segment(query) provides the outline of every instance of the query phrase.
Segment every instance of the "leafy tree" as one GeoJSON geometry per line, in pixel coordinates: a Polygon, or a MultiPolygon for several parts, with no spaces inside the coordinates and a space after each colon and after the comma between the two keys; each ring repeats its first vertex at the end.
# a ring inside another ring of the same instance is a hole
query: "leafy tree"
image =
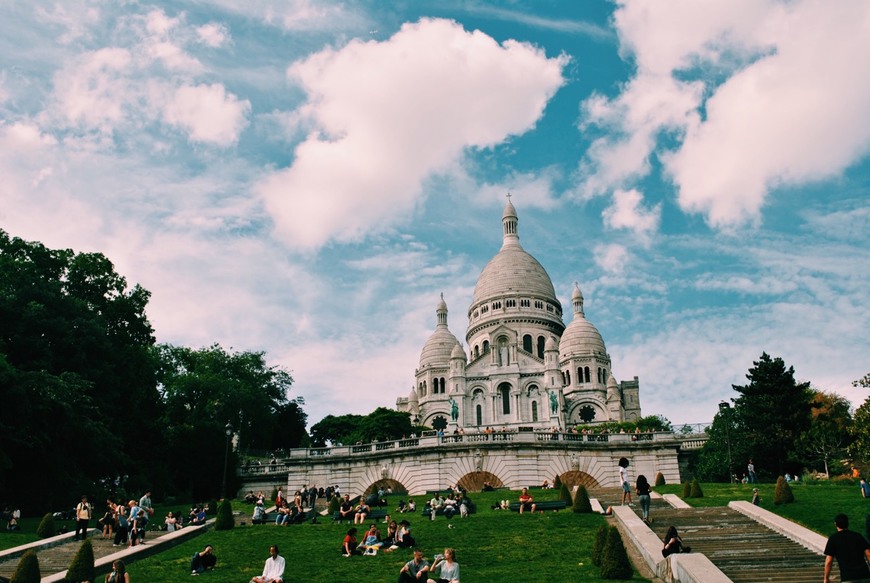
{"type": "Polygon", "coordinates": [[[654,486],[662,486],[666,484],[666,481],[661,471],[656,474],[654,486]]]}
{"type": "Polygon", "coordinates": [[[394,440],[410,434],[413,430],[409,414],[382,407],[367,415],[357,415],[351,414],[339,416],[329,415],[311,427],[311,442],[316,447],[322,447],[329,443],[336,445],[350,444],[358,442],[368,443],[373,441],[394,440]]]}
{"type": "Polygon", "coordinates": [[[816,391],[811,400],[812,412],[812,419],[809,429],[801,435],[798,445],[798,449],[802,457],[809,462],[817,462],[821,463],[826,476],[830,478],[829,462],[844,458],[849,442],[849,433],[852,423],[850,411],[851,405],[848,400],[836,394],[816,391]]]}
{"type": "Polygon", "coordinates": [[[73,559],[69,567],[65,578],[68,583],[75,583],[92,582],[95,578],[95,567],[93,547],[90,539],[86,538],[82,543],[79,549],[73,559]]]}
{"type": "Polygon", "coordinates": [[[772,358],[766,353],[762,353],[760,359],[754,362],[747,375],[748,385],[732,385],[740,395],[734,402],[742,440],[751,445],[753,458],[761,474],[776,475],[783,473],[784,466],[800,435],[810,427],[812,393],[807,382],[799,383],[795,380],[793,367],[787,367],[781,358],[772,358]]]}
{"type": "Polygon", "coordinates": [[[712,423],[707,429],[708,440],[699,453],[694,468],[696,474],[705,481],[720,482],[730,482],[729,467],[732,474],[736,471],[736,460],[746,460],[749,456],[749,446],[748,441],[739,437],[742,433],[738,428],[735,422],[737,415],[733,408],[720,405],[720,410],[715,416],[712,423]]]}
{"type": "Polygon", "coordinates": [[[15,571],[10,579],[10,583],[40,583],[41,579],[40,569],[37,555],[35,551],[31,549],[25,552],[18,564],[15,571]]]}
{"type": "MultiPolygon", "coordinates": [[[[296,402],[292,407],[287,397],[292,383],[291,375],[281,368],[267,366],[263,352],[228,352],[218,345],[198,350],[162,344],[155,349],[161,393],[165,403],[165,410],[160,425],[166,428],[168,466],[176,488],[189,493],[198,500],[215,495],[223,480],[223,463],[204,464],[197,473],[188,471],[190,460],[199,459],[223,460],[227,452],[226,424],[230,425],[233,436],[238,438],[238,448],[267,448],[275,443],[278,435],[301,435],[304,431],[305,416],[296,402]],[[291,427],[277,425],[282,418],[295,425],[291,427]],[[286,416],[292,410],[292,417],[286,416]]],[[[238,482],[234,470],[236,459],[234,450],[230,456],[227,481],[230,492],[238,488],[238,482]]],[[[299,444],[285,440],[286,445],[293,447],[299,444]]]]}
{"type": "Polygon", "coordinates": [[[0,498],[33,501],[32,505],[66,505],[68,491],[92,489],[94,483],[109,483],[120,475],[147,475],[158,481],[163,465],[159,457],[163,448],[158,435],[149,439],[149,448],[139,448],[140,436],[150,431],[160,409],[149,350],[155,340],[144,310],[150,294],[138,285],[131,287],[103,254],[47,249],[43,244],[15,239],[0,229],[0,382],[4,388],[4,423],[0,425],[0,498]],[[45,466],[65,477],[65,487],[59,489],[41,477],[45,466]],[[118,431],[118,416],[124,414],[124,432],[118,431]]]}
{"type": "MultiPolygon", "coordinates": [[[[849,449],[851,455],[854,459],[856,464],[866,470],[870,463],[870,431],[866,428],[870,427],[870,398],[869,396],[859,408],[855,412],[851,428],[850,435],[853,441],[849,449]]],[[[864,375],[864,377],[853,382],[853,386],[866,388],[870,388],[870,374],[864,375]]]]}

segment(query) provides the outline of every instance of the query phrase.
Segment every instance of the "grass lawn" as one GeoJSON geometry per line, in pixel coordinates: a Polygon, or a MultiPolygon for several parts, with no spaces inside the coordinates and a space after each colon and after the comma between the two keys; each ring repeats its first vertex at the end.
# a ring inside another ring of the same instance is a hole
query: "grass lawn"
{"type": "MultiPolygon", "coordinates": [[[[597,567],[591,564],[590,555],[596,531],[606,518],[593,514],[574,514],[570,510],[533,515],[491,510],[490,506],[502,498],[517,499],[518,492],[501,491],[472,494],[479,511],[466,519],[438,517],[434,522],[423,519],[419,513],[397,515],[410,521],[413,534],[428,560],[448,546],[454,547],[463,572],[463,581],[514,580],[519,576],[527,583],[552,583],[556,581],[601,581],[597,567]]],[[[372,581],[395,581],[402,565],[412,557],[412,551],[404,549],[371,557],[366,556],[342,557],[339,548],[349,525],[335,525],[327,517],[321,523],[279,527],[272,524],[238,527],[230,531],[213,531],[158,555],[132,564],[130,570],[133,580],[152,583],[177,582],[186,576],[191,555],[208,544],[213,544],[218,560],[217,568],[198,579],[221,583],[238,583],[260,574],[271,544],[277,544],[287,563],[286,575],[288,580],[321,583],[358,579],[361,575],[372,581]]],[[[537,500],[557,499],[557,491],[551,490],[533,492],[537,500]]],[[[418,508],[422,508],[424,496],[416,496],[418,508]]],[[[389,498],[392,509],[399,496],[394,495],[389,498]]]]}
{"type": "MultiPolygon", "coordinates": [[[[865,518],[870,512],[870,499],[863,499],[857,482],[853,484],[838,482],[801,482],[790,484],[795,498],[793,503],[778,506],[773,503],[775,483],[747,484],[705,483],[701,484],[704,498],[689,498],[685,501],[694,507],[726,506],[732,500],[751,500],[753,487],[758,487],[762,500],[761,507],[805,526],[825,536],[832,534],[836,530],[833,524],[834,516],[840,513],[848,514],[850,521],[850,529],[865,535],[865,518]]],[[[682,496],[682,485],[667,485],[654,488],[659,493],[672,493],[682,496]]]]}

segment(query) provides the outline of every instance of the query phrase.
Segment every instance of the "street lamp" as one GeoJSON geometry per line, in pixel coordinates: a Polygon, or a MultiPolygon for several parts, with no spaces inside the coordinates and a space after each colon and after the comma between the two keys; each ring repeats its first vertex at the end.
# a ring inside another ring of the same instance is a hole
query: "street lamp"
{"type": "Polygon", "coordinates": [[[233,429],[230,423],[228,422],[225,427],[226,443],[225,451],[225,455],[222,486],[221,497],[222,499],[226,499],[226,488],[227,478],[228,462],[228,458],[230,439],[233,429]]]}
{"type": "Polygon", "coordinates": [[[730,420],[731,408],[728,402],[722,401],[719,405],[720,412],[724,415],[726,423],[726,440],[728,456],[728,462],[729,482],[734,483],[734,476],[732,468],[732,459],[730,439],[730,432],[731,418],[730,420]]]}

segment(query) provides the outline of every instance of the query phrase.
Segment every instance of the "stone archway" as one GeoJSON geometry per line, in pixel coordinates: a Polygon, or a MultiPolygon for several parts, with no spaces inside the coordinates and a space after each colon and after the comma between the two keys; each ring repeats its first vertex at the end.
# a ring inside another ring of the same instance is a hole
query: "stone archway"
{"type": "Polygon", "coordinates": [[[565,472],[559,476],[560,481],[571,489],[576,486],[583,485],[589,488],[595,488],[599,487],[599,483],[590,475],[584,472],[575,470],[565,472]]]}
{"type": "Polygon", "coordinates": [[[404,485],[397,481],[392,479],[381,479],[370,485],[364,492],[364,497],[367,497],[377,492],[382,489],[386,491],[390,491],[395,494],[396,493],[407,494],[407,489],[404,485]]]}
{"type": "Polygon", "coordinates": [[[486,471],[475,471],[465,475],[458,480],[459,485],[468,491],[482,491],[484,483],[488,483],[494,488],[500,488],[504,487],[504,482],[495,475],[486,471]]]}

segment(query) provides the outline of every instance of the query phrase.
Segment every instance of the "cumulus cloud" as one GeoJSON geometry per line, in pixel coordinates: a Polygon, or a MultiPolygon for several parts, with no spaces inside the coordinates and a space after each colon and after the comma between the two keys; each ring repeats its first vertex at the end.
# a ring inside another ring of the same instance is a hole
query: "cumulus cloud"
{"type": "Polygon", "coordinates": [[[250,101],[240,100],[235,96],[227,93],[222,85],[217,84],[186,86],[178,89],[170,101],[165,105],[164,114],[166,121],[187,131],[191,141],[211,143],[221,146],[228,146],[235,142],[242,130],[247,124],[247,116],[250,110],[250,101]]]}
{"type": "Polygon", "coordinates": [[[601,244],[594,247],[593,252],[593,257],[596,264],[608,273],[615,274],[622,273],[629,259],[629,254],[625,246],[618,244],[601,244]]]}
{"type": "Polygon", "coordinates": [[[635,76],[613,100],[596,95],[583,105],[585,122],[618,130],[617,136],[598,139],[581,166],[583,177],[581,192],[590,196],[621,187],[650,172],[650,156],[659,155],[678,191],[678,203],[684,211],[703,214],[712,226],[727,227],[757,220],[768,194],[780,185],[794,185],[833,177],[870,152],[870,40],[870,5],[859,0],[830,3],[817,0],[752,2],[680,1],[653,4],[642,0],[623,0],[614,17],[624,57],[633,59],[637,67],[635,76]],[[659,137],[665,131],[677,145],[668,152],[659,137]]]}
{"type": "Polygon", "coordinates": [[[500,44],[480,31],[469,32],[453,21],[425,19],[405,26],[386,42],[353,41],[340,50],[327,49],[292,65],[288,76],[305,90],[309,99],[302,109],[317,127],[296,149],[293,165],[262,180],[259,189],[275,220],[277,236],[291,244],[313,249],[329,240],[350,241],[383,227],[410,213],[421,198],[421,182],[429,175],[442,171],[459,159],[467,147],[487,148],[534,127],[549,99],[563,83],[562,71],[566,57],[547,58],[542,51],[529,45],[510,40],[500,44]]]}
{"type": "Polygon", "coordinates": [[[198,39],[204,44],[212,48],[217,48],[229,41],[230,36],[227,27],[221,24],[215,23],[208,23],[208,24],[200,26],[195,29],[198,39]]]}
{"type": "Polygon", "coordinates": [[[658,228],[661,212],[661,207],[660,203],[649,209],[642,207],[643,195],[636,189],[626,190],[618,190],[614,192],[612,205],[606,208],[602,214],[606,226],[613,229],[626,229],[632,231],[642,242],[648,242],[658,228]]]}

